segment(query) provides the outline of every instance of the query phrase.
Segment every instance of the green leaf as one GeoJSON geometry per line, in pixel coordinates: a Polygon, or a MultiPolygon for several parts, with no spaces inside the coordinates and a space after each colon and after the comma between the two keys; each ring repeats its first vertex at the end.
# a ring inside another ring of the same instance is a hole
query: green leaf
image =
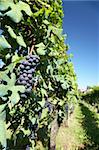
{"type": "Polygon", "coordinates": [[[51,24],[50,23],[48,20],[43,20],[43,23],[47,25],[51,24]]]}
{"type": "Polygon", "coordinates": [[[5,121],[4,121],[0,119],[0,142],[5,149],[6,147],[6,143],[7,145],[6,140],[6,125],[5,121]]]}
{"type": "Polygon", "coordinates": [[[61,106],[65,105],[64,104],[64,100],[60,100],[58,104],[61,106]]]}
{"type": "Polygon", "coordinates": [[[45,98],[42,98],[42,101],[37,102],[42,106],[40,107],[44,107],[45,103],[45,98]]]}
{"type": "Polygon", "coordinates": [[[45,55],[46,53],[45,46],[42,42],[34,46],[37,47],[37,53],[40,55],[45,55]]]}
{"type": "Polygon", "coordinates": [[[14,85],[13,89],[9,89],[12,91],[12,94],[9,98],[9,99],[14,106],[20,99],[20,97],[18,93],[19,90],[17,90],[18,86],[17,89],[14,85]]]}
{"type": "Polygon", "coordinates": [[[0,106],[0,119],[1,117],[4,121],[5,119],[4,120],[5,117],[2,118],[2,115],[1,115],[4,110],[4,109],[7,104],[3,104],[1,105],[0,106]]]}
{"type": "Polygon", "coordinates": [[[7,48],[11,48],[11,46],[7,41],[3,35],[1,36],[0,37],[0,50],[6,49],[7,48]]]}
{"type": "Polygon", "coordinates": [[[50,80],[48,86],[49,90],[55,91],[54,90],[51,85],[51,84],[50,80]]]}
{"type": "Polygon", "coordinates": [[[47,30],[47,34],[46,38],[50,37],[51,29],[49,29],[47,30]]]}
{"type": "Polygon", "coordinates": [[[9,86],[13,86],[15,84],[16,80],[16,76],[13,72],[11,75],[11,77],[10,81],[7,82],[9,83],[7,83],[9,86]]]}
{"type": "Polygon", "coordinates": [[[16,39],[17,43],[21,46],[26,47],[26,45],[23,38],[21,34],[19,32],[19,36],[16,36],[16,35],[11,27],[6,25],[5,27],[7,28],[9,33],[12,38],[16,39]]]}
{"type": "Polygon", "coordinates": [[[44,108],[46,109],[43,109],[41,116],[41,120],[45,118],[47,116],[48,112],[48,108],[44,108]]]}
{"type": "Polygon", "coordinates": [[[36,123],[36,118],[31,116],[29,116],[29,120],[31,121],[33,125],[36,123]]]}
{"type": "Polygon", "coordinates": [[[12,4],[13,2],[13,0],[0,0],[0,10],[3,11],[7,10],[12,4]]]}
{"type": "Polygon", "coordinates": [[[19,23],[21,20],[23,16],[22,11],[21,13],[22,10],[25,11],[26,14],[30,16],[32,15],[32,12],[29,5],[21,1],[19,1],[19,2],[15,4],[13,3],[8,3],[10,2],[5,3],[5,2],[1,4],[1,9],[7,9],[9,7],[12,9],[10,10],[9,11],[4,14],[8,16],[16,23],[19,23]],[[7,6],[4,5],[7,4],[7,6]]]}
{"type": "Polygon", "coordinates": [[[25,135],[29,136],[31,133],[31,132],[28,128],[27,130],[23,128],[21,128],[21,129],[25,135]]]}
{"type": "Polygon", "coordinates": [[[11,10],[4,14],[10,17],[15,23],[19,23],[21,20],[23,15],[22,14],[19,8],[15,6],[17,5],[13,4],[13,6],[11,10]]]}
{"type": "Polygon", "coordinates": [[[21,34],[18,36],[17,36],[16,40],[19,45],[21,46],[26,47],[26,45],[23,38],[21,34]]]}
{"type": "Polygon", "coordinates": [[[22,58],[21,56],[20,58],[16,52],[14,56],[13,54],[12,61],[12,62],[16,62],[21,60],[22,58]]]}
{"type": "Polygon", "coordinates": [[[37,12],[33,13],[33,16],[37,17],[42,14],[43,14],[44,10],[44,6],[43,8],[39,9],[37,12]]]}
{"type": "Polygon", "coordinates": [[[1,71],[0,74],[0,79],[6,81],[6,83],[9,79],[9,78],[6,73],[5,71],[1,71]]]}
{"type": "Polygon", "coordinates": [[[58,100],[57,99],[53,99],[52,104],[56,105],[58,100]]]}
{"type": "Polygon", "coordinates": [[[53,26],[52,27],[50,24],[49,29],[51,29],[54,34],[60,39],[62,38],[62,35],[63,29],[53,26]]]}
{"type": "Polygon", "coordinates": [[[2,97],[8,93],[7,91],[9,90],[6,88],[6,85],[0,84],[0,97],[2,97]]]}
{"type": "Polygon", "coordinates": [[[43,88],[41,88],[41,91],[42,97],[47,96],[47,91],[43,88]]]}
{"type": "Polygon", "coordinates": [[[5,27],[7,28],[9,33],[12,38],[16,39],[16,35],[11,27],[6,25],[5,27]]]}
{"type": "Polygon", "coordinates": [[[9,99],[11,102],[12,106],[14,106],[20,99],[19,92],[18,94],[19,90],[21,93],[25,92],[25,87],[23,86],[15,85],[16,81],[16,77],[14,73],[11,74],[11,80],[8,76],[7,78],[6,82],[7,80],[7,85],[5,85],[1,84],[0,87],[0,96],[3,97],[6,93],[7,95],[7,92],[8,90],[12,92],[11,97],[10,95],[9,99]]]}
{"type": "Polygon", "coordinates": [[[54,70],[51,64],[47,66],[47,70],[46,70],[49,75],[49,72],[52,76],[53,74],[53,72],[54,70]]]}
{"type": "Polygon", "coordinates": [[[45,55],[46,53],[46,51],[44,49],[40,48],[38,48],[37,51],[38,54],[41,55],[45,55]]]}
{"type": "Polygon", "coordinates": [[[50,5],[49,5],[41,0],[38,0],[39,3],[46,7],[50,8],[50,5]]]}
{"type": "Polygon", "coordinates": [[[3,147],[5,147],[6,150],[6,143],[7,145],[6,140],[6,122],[5,121],[6,117],[6,113],[7,112],[3,111],[6,105],[7,104],[2,104],[4,105],[0,105],[0,141],[3,147]]]}
{"type": "Polygon", "coordinates": [[[15,66],[15,63],[13,63],[9,64],[6,68],[5,74],[6,72],[6,74],[10,72],[11,73],[12,73],[15,66]]]}
{"type": "Polygon", "coordinates": [[[20,9],[21,10],[25,11],[25,12],[28,16],[32,16],[32,12],[30,6],[26,3],[21,1],[20,0],[18,4],[20,9]]]}
{"type": "Polygon", "coordinates": [[[20,97],[18,91],[22,92],[21,93],[25,92],[25,87],[23,86],[16,85],[15,87],[16,78],[14,73],[12,73],[10,81],[8,83],[7,87],[11,92],[12,90],[12,93],[10,97],[9,98],[12,104],[13,107],[20,99],[20,97]]]}

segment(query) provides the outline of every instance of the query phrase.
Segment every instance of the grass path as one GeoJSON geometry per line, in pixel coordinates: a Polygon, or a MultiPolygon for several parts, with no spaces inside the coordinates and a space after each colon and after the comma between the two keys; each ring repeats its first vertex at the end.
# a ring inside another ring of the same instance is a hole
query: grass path
{"type": "Polygon", "coordinates": [[[64,125],[61,126],[58,133],[56,141],[56,146],[57,144],[56,150],[89,150],[99,150],[99,114],[96,114],[96,113],[92,106],[88,104],[84,103],[80,103],[80,104],[76,106],[74,113],[70,118],[69,121],[69,127],[65,127],[64,125]]]}
{"type": "Polygon", "coordinates": [[[82,113],[84,116],[82,124],[83,127],[86,131],[87,136],[88,134],[89,143],[86,144],[86,150],[99,150],[99,116],[95,111],[92,106],[89,105],[85,103],[80,103],[80,105],[82,113]]]}

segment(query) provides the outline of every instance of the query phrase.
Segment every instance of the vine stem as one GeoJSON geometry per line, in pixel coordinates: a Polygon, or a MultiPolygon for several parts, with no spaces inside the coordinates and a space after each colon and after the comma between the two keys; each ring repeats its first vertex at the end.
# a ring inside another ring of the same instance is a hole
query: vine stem
{"type": "Polygon", "coordinates": [[[32,47],[30,49],[30,53],[31,55],[34,49],[34,45],[32,45],[32,47]]]}

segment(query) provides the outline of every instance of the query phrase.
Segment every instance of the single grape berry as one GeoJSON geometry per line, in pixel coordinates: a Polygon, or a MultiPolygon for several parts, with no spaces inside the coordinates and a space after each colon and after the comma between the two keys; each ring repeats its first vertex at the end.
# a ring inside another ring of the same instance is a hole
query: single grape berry
{"type": "Polygon", "coordinates": [[[26,98],[28,97],[24,94],[21,94],[21,98],[26,98]]]}
{"type": "Polygon", "coordinates": [[[24,80],[27,81],[30,79],[27,77],[25,77],[24,80]]]}
{"type": "Polygon", "coordinates": [[[28,61],[31,63],[33,62],[33,59],[30,58],[28,61]]]}
{"type": "Polygon", "coordinates": [[[22,83],[22,85],[26,85],[28,83],[24,80],[20,83],[22,83]]]}
{"type": "Polygon", "coordinates": [[[27,70],[23,70],[23,73],[27,73],[28,71],[27,70]]]}
{"type": "Polygon", "coordinates": [[[28,74],[28,78],[32,79],[32,74],[28,74]]]}
{"type": "Polygon", "coordinates": [[[25,78],[21,75],[19,78],[20,81],[23,81],[24,79],[25,78]]]}
{"type": "Polygon", "coordinates": [[[29,60],[30,58],[29,54],[26,58],[26,60],[29,60]]]}
{"type": "Polygon", "coordinates": [[[29,83],[32,84],[32,80],[29,80],[29,83]]]}
{"type": "Polygon", "coordinates": [[[32,74],[33,73],[32,70],[33,69],[27,71],[28,74],[32,74]]]}
{"type": "Polygon", "coordinates": [[[25,73],[23,73],[23,77],[27,77],[27,74],[25,73]]]}
{"type": "Polygon", "coordinates": [[[33,68],[31,70],[33,74],[35,72],[35,68],[33,68]]]}
{"type": "Polygon", "coordinates": [[[28,83],[27,84],[26,86],[29,87],[32,85],[28,83]]]}
{"type": "Polygon", "coordinates": [[[29,70],[30,68],[30,66],[26,66],[26,68],[24,69],[29,70]]]}

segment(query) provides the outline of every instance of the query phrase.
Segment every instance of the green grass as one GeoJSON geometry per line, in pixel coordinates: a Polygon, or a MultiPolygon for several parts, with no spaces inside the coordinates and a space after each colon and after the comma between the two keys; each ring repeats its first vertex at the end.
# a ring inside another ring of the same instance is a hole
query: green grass
{"type": "Polygon", "coordinates": [[[69,126],[67,127],[66,128],[63,124],[60,128],[57,136],[56,143],[57,146],[56,147],[57,150],[81,150],[79,149],[88,150],[98,150],[99,148],[99,114],[97,114],[92,106],[88,104],[84,103],[80,103],[80,104],[76,106],[74,113],[70,118],[69,121],[69,126]]]}
{"type": "MultiPolygon", "coordinates": [[[[84,102],[81,102],[77,105],[76,106],[74,112],[69,118],[68,122],[68,126],[67,127],[67,122],[64,121],[64,122],[59,129],[56,140],[56,150],[99,150],[99,114],[96,113],[96,111],[93,106],[84,102]]],[[[39,141],[38,150],[46,150],[41,143],[39,141]]]]}
{"type": "Polygon", "coordinates": [[[97,114],[92,106],[86,103],[80,103],[80,105],[82,113],[84,116],[82,124],[83,127],[86,131],[86,133],[88,137],[89,143],[86,144],[86,150],[99,150],[99,114],[97,114]]]}
{"type": "Polygon", "coordinates": [[[83,148],[84,147],[84,143],[87,142],[86,132],[85,131],[82,126],[82,121],[84,117],[82,114],[81,110],[79,105],[77,105],[75,109],[74,114],[69,118],[68,125],[70,126],[66,127],[64,125],[60,127],[59,132],[57,136],[56,142],[57,148],[57,150],[63,150],[61,149],[66,150],[64,149],[72,150],[76,150],[80,148],[81,147],[83,148]]]}

